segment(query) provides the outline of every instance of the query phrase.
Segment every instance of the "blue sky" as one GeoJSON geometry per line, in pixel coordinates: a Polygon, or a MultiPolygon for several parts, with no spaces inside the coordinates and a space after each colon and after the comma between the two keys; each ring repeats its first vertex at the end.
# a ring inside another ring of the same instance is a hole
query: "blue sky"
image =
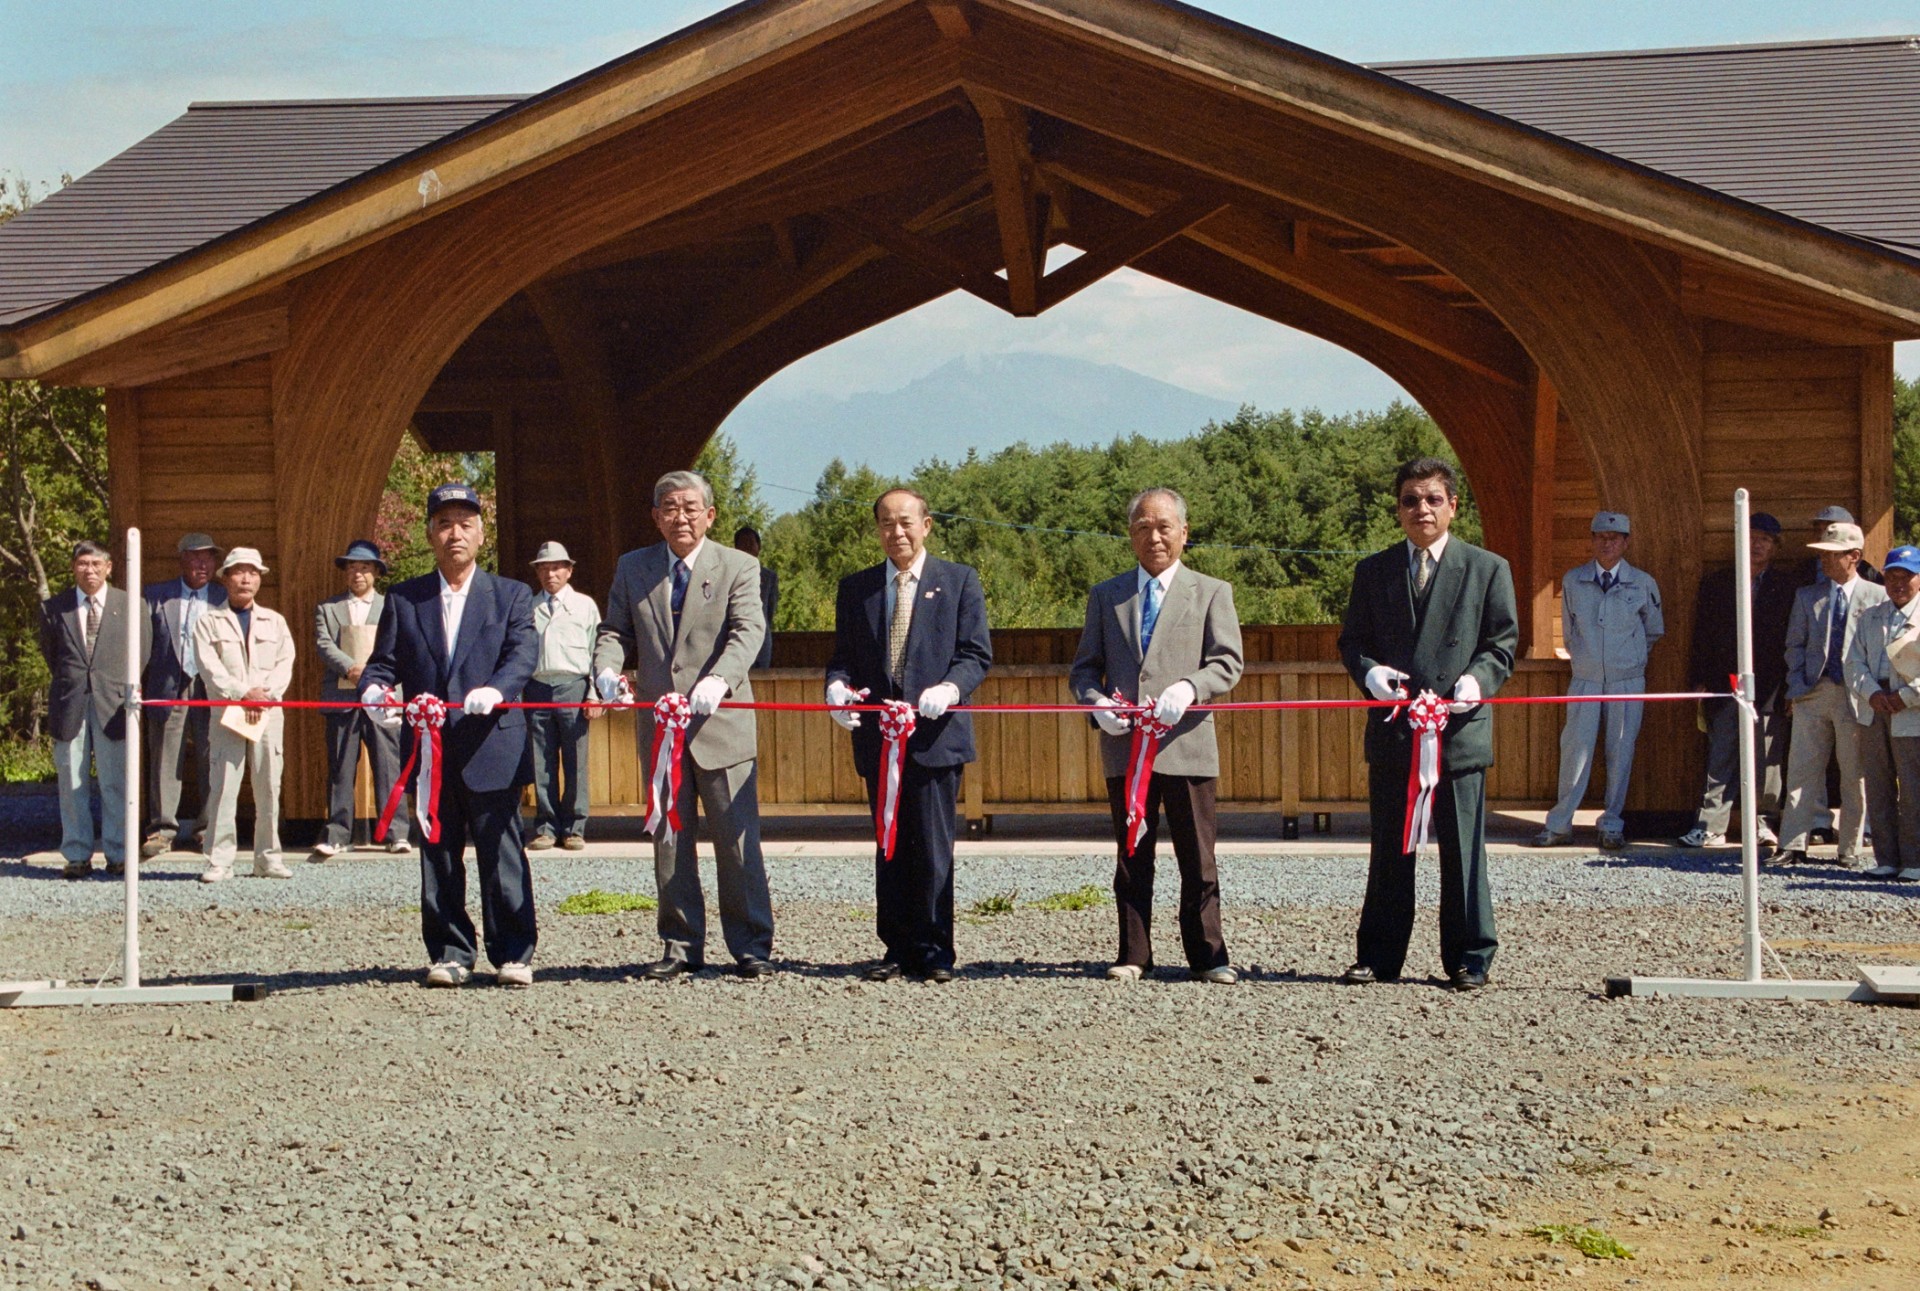
{"type": "MultiPolygon", "coordinates": [[[[165,123],[193,100],[532,91],[554,84],[717,10],[718,4],[667,0],[587,0],[531,5],[521,0],[66,0],[0,0],[0,173],[42,182],[86,171],[165,123]]],[[[1011,320],[963,295],[949,298],[794,365],[753,396],[758,401],[801,391],[849,392],[896,387],[960,353],[1042,350],[1118,364],[1209,394],[1271,406],[1318,406],[1331,411],[1377,406],[1399,393],[1378,371],[1332,346],[1125,272],[1037,320],[1011,320]]],[[[1209,0],[1206,9],[1354,61],[1788,40],[1920,32],[1920,0],[1448,0],[1441,2],[1209,0]]],[[[1901,371],[1920,376],[1920,349],[1904,346],[1901,371]]]]}

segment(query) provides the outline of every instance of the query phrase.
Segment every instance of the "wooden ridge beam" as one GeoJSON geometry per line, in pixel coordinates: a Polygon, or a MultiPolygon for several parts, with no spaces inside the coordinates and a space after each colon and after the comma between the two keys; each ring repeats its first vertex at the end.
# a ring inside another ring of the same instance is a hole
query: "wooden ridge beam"
{"type": "Polygon", "coordinates": [[[878,246],[908,262],[928,275],[1010,313],[1015,313],[1008,281],[982,271],[921,233],[853,208],[840,208],[828,213],[830,217],[858,232],[878,246]]]}
{"type": "Polygon", "coordinates": [[[1143,220],[1132,229],[1086,251],[1083,255],[1041,279],[1039,308],[1044,312],[1185,232],[1228,207],[1225,199],[1207,195],[1184,197],[1143,220]]]}
{"type": "Polygon", "coordinates": [[[152,383],[278,351],[289,343],[289,319],[284,293],[276,293],[266,301],[257,300],[177,328],[158,338],[143,337],[89,355],[42,377],[48,385],[133,387],[152,383]]]}
{"type": "Polygon", "coordinates": [[[1026,109],[970,85],[966,90],[980,116],[1000,228],[1010,312],[1020,317],[1033,317],[1040,311],[1039,283],[1044,271],[1046,248],[1046,220],[1039,210],[1040,192],[1036,182],[1026,109]]]}
{"type": "Polygon", "coordinates": [[[950,40],[964,40],[972,35],[972,25],[960,0],[926,0],[926,6],[933,20],[944,37],[950,40]]]}

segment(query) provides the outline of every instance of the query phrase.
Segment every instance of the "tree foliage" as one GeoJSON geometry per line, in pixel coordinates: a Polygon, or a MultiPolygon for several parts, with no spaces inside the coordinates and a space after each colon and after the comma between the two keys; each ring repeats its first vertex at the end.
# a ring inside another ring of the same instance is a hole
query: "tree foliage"
{"type": "Polygon", "coordinates": [[[1896,374],[1894,378],[1894,430],[1893,453],[1894,503],[1894,535],[1896,544],[1920,543],[1920,382],[1909,381],[1896,374]]]}
{"type": "Polygon", "coordinates": [[[497,572],[497,495],[493,453],[434,453],[425,448],[411,429],[405,433],[389,473],[376,516],[373,540],[380,546],[389,568],[389,581],[399,581],[432,571],[436,567],[426,540],[425,509],[428,495],[440,484],[465,481],[481,496],[486,539],[478,560],[481,568],[497,572]]]}

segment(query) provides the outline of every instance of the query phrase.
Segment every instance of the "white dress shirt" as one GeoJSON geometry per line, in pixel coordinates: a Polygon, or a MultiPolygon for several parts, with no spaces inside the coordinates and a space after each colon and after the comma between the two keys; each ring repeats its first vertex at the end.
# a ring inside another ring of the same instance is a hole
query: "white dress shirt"
{"type": "Polygon", "coordinates": [[[363,626],[369,621],[374,593],[370,591],[365,597],[348,596],[347,604],[348,620],[351,625],[363,626]]]}
{"type": "Polygon", "coordinates": [[[470,571],[464,583],[457,589],[450,585],[444,575],[440,575],[440,597],[447,654],[447,660],[451,662],[455,649],[468,595],[474,582],[474,571],[470,571]]]}
{"type": "Polygon", "coordinates": [[[1157,581],[1160,586],[1160,598],[1161,612],[1165,610],[1167,593],[1176,574],[1182,567],[1182,562],[1177,560],[1157,576],[1149,575],[1143,567],[1137,567],[1135,622],[1136,641],[1141,634],[1146,591],[1149,582],[1157,581]]]}

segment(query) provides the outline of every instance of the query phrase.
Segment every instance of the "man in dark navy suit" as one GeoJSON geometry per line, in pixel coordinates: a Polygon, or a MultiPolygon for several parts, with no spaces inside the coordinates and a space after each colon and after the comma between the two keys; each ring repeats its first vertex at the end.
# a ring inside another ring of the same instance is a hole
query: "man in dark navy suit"
{"type": "Polygon", "coordinates": [[[401,721],[398,710],[384,706],[391,686],[410,696],[437,695],[449,705],[442,737],[438,843],[422,840],[422,930],[431,965],[425,980],[428,987],[457,987],[469,979],[476,954],[474,927],[466,909],[464,848],[472,840],[480,874],[485,949],[502,985],[530,986],[536,934],[532,885],[519,819],[520,792],[531,780],[525,716],[520,710],[494,711],[502,703],[519,700],[537,665],[539,649],[528,586],[481,571],[475,563],[484,541],[480,496],[465,484],[445,484],[432,491],[427,502],[427,534],[438,572],[400,583],[388,591],[372,656],[363,673],[362,701],[389,727],[401,721]]]}
{"type": "Polygon", "coordinates": [[[925,497],[904,487],[881,495],[874,507],[879,538],[888,560],[842,579],[837,594],[835,648],[827,673],[827,702],[835,707],[834,719],[852,733],[855,762],[877,811],[883,789],[882,735],[874,715],[845,711],[853,703],[897,699],[915,704],[918,715],[902,776],[894,857],[876,859],[877,928],[885,957],[865,975],[880,982],[908,973],[942,983],[953,976],[953,853],[958,786],[964,765],[976,759],[970,716],[949,710],[970,697],[991,664],[991,645],[982,586],[974,569],[928,556],[923,548],[933,525],[925,497]]]}

